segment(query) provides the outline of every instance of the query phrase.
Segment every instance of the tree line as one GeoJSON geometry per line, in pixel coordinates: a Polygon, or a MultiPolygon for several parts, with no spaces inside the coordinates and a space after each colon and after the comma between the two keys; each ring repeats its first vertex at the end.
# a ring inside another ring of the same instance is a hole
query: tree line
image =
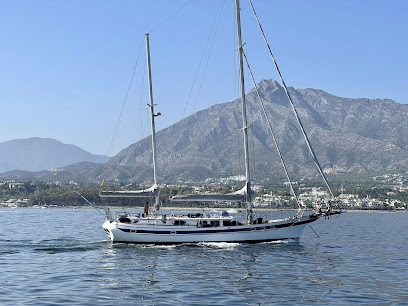
{"type": "MultiPolygon", "coordinates": [[[[40,205],[75,206],[83,206],[88,205],[85,200],[78,195],[77,192],[83,195],[87,200],[96,205],[105,206],[143,206],[146,201],[153,201],[153,199],[140,198],[108,199],[103,199],[99,197],[99,186],[82,185],[72,184],[57,184],[41,182],[30,182],[13,183],[0,182],[0,203],[12,199],[28,199],[27,206],[40,205]]],[[[345,193],[356,194],[361,199],[368,197],[383,201],[387,199],[392,200],[396,200],[407,203],[408,201],[408,191],[400,191],[388,186],[380,186],[374,187],[370,185],[368,186],[352,186],[344,188],[332,188],[335,196],[340,195],[345,189],[345,193]]],[[[161,187],[160,192],[160,200],[163,206],[174,206],[191,207],[197,203],[171,203],[170,198],[178,194],[194,193],[193,187],[179,186],[173,186],[171,187],[161,187]]],[[[255,194],[254,196],[260,195],[266,193],[271,193],[290,199],[289,188],[280,186],[270,186],[255,194]]],[[[240,186],[204,186],[201,191],[219,193],[227,193],[235,191],[240,186]]],[[[111,190],[125,189],[128,190],[138,190],[147,188],[147,186],[132,184],[126,185],[122,184],[107,186],[111,190]]],[[[212,205],[208,203],[207,207],[212,205]]]]}

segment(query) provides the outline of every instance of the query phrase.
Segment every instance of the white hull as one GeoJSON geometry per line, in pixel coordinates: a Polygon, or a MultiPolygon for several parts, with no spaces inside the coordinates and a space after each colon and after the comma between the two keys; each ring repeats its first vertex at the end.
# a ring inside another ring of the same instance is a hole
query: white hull
{"type": "Polygon", "coordinates": [[[318,219],[318,216],[313,215],[299,218],[265,222],[261,224],[245,225],[210,227],[205,228],[193,226],[162,225],[122,223],[116,220],[111,222],[108,220],[102,225],[112,241],[117,242],[135,243],[158,244],[199,243],[197,242],[262,242],[289,239],[298,239],[306,225],[318,219]]]}

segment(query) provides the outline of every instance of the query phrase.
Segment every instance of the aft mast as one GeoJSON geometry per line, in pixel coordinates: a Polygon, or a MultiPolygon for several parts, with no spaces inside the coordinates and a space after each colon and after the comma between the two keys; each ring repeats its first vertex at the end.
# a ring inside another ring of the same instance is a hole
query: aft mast
{"type": "Polygon", "coordinates": [[[240,9],[239,0],[235,0],[236,29],[237,33],[238,57],[239,64],[240,84],[241,95],[242,109],[242,119],[243,123],[242,127],[244,140],[245,169],[246,175],[246,191],[247,213],[247,223],[252,224],[253,215],[252,212],[251,191],[250,184],[249,154],[248,145],[248,130],[246,114],[245,88],[244,83],[243,59],[242,50],[241,28],[240,15],[240,9]]]}
{"type": "MultiPolygon", "coordinates": [[[[157,188],[157,175],[156,170],[157,166],[156,155],[156,147],[155,128],[155,124],[154,120],[155,116],[159,116],[161,113],[154,113],[153,95],[152,86],[151,71],[150,58],[149,37],[149,33],[145,34],[146,46],[147,66],[148,78],[148,82],[150,102],[148,105],[150,109],[151,122],[152,142],[152,150],[153,166],[154,184],[157,188]]],[[[159,202],[159,192],[155,196],[155,207],[157,211],[160,207],[159,202]]]]}

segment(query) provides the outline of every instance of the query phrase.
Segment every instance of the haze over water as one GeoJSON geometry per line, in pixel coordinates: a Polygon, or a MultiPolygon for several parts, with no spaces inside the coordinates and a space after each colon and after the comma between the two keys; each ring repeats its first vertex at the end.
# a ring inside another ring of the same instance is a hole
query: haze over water
{"type": "Polygon", "coordinates": [[[35,305],[110,305],[114,304],[127,305],[143,304],[148,305],[174,305],[178,304],[197,305],[215,304],[222,305],[311,304],[381,304],[408,305],[408,246],[407,241],[408,213],[360,212],[350,212],[327,220],[321,219],[312,225],[319,239],[308,226],[299,241],[253,244],[195,244],[172,246],[153,246],[111,243],[101,227],[103,219],[95,210],[86,209],[1,209],[0,268],[0,304],[35,305]]]}

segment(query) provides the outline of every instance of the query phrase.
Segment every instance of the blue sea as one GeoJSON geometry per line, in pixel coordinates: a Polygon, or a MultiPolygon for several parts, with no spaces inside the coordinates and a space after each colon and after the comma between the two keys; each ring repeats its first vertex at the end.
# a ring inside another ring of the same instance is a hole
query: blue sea
{"type": "Polygon", "coordinates": [[[326,219],[321,219],[306,228],[300,240],[255,244],[231,244],[223,243],[168,246],[154,246],[111,243],[101,227],[104,219],[97,211],[90,209],[0,209],[0,305],[265,305],[324,304],[345,305],[358,304],[381,305],[408,305],[408,213],[362,212],[349,212],[326,219]]]}

